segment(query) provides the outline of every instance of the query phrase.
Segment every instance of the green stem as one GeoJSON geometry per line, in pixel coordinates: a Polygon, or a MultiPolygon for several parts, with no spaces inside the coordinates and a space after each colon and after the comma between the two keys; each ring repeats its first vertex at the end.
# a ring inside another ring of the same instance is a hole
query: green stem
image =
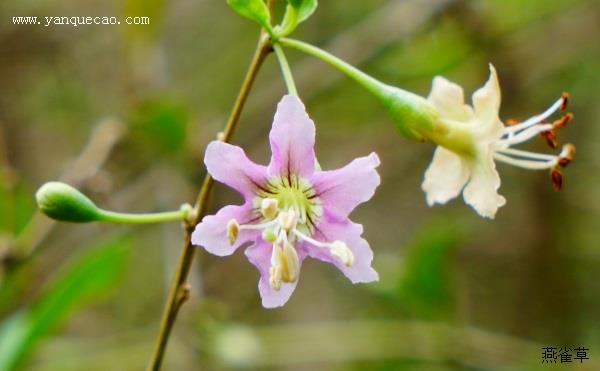
{"type": "Polygon", "coordinates": [[[100,209],[99,214],[100,217],[99,221],[115,223],[132,224],[139,224],[156,223],[172,221],[181,221],[185,219],[189,211],[183,209],[176,211],[153,213],[142,213],[138,214],[126,213],[121,213],[100,209]]]}
{"type": "Polygon", "coordinates": [[[298,96],[297,90],[295,84],[291,71],[284,52],[280,45],[276,44],[273,44],[273,48],[277,57],[287,89],[290,95],[298,96]]]}
{"type": "Polygon", "coordinates": [[[310,44],[301,41],[288,38],[282,38],[277,42],[286,47],[296,49],[321,60],[327,63],[354,80],[361,85],[376,95],[380,95],[382,91],[387,90],[389,86],[374,78],[348,63],[324,50],[310,44]]]}

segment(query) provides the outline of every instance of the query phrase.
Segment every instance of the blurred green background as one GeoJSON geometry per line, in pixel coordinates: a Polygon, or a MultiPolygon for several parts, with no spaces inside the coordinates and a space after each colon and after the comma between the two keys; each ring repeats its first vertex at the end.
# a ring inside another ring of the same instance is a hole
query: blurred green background
{"type": "MultiPolygon", "coordinates": [[[[317,153],[323,168],[335,168],[375,150],[382,159],[382,184],[372,201],[356,209],[351,218],[365,226],[365,235],[375,252],[374,266],[380,273],[380,283],[353,286],[332,266],[309,260],[304,264],[298,288],[285,308],[263,310],[256,287],[258,274],[241,253],[223,259],[199,252],[191,275],[192,299],[183,307],[168,348],[164,370],[262,369],[273,370],[600,370],[600,156],[600,91],[600,3],[596,0],[412,0],[322,1],[315,15],[293,35],[327,49],[381,79],[425,95],[435,74],[443,75],[463,85],[469,94],[487,79],[487,63],[493,61],[499,72],[503,93],[502,118],[524,118],[541,111],[566,91],[570,92],[575,121],[559,133],[559,140],[577,144],[577,158],[566,170],[564,192],[554,193],[547,172],[527,172],[501,165],[502,193],[509,200],[493,221],[483,220],[461,201],[429,209],[419,186],[434,146],[401,139],[376,99],[326,65],[290,50],[288,54],[301,96],[317,125],[317,153]],[[542,365],[541,347],[587,347],[590,360],[570,364],[542,365]]],[[[0,317],[0,370],[142,370],[151,352],[169,282],[182,243],[179,224],[136,226],[54,224],[35,212],[33,193],[44,181],[62,179],[79,186],[102,207],[122,211],[155,211],[171,209],[193,200],[203,176],[203,149],[223,126],[256,44],[257,26],[233,13],[223,1],[192,0],[56,1],[3,0],[0,4],[0,317]],[[150,26],[56,26],[12,25],[12,16],[150,16],[150,26]]],[[[277,102],[285,92],[274,57],[270,57],[259,76],[234,139],[259,163],[268,160],[267,134],[277,102]]],[[[211,204],[213,210],[241,199],[233,192],[218,184],[211,204]]],[[[547,150],[542,139],[529,144],[530,149],[547,150]]]]}

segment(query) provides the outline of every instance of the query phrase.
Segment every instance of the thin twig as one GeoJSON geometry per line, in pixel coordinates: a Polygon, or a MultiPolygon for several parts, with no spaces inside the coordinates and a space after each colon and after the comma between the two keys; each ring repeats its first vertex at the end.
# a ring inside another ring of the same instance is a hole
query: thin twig
{"type": "MultiPolygon", "coordinates": [[[[213,179],[208,173],[205,177],[194,207],[195,211],[190,219],[186,221],[184,228],[184,238],[182,250],[169,292],[167,302],[164,309],[159,332],[153,353],[147,368],[148,371],[155,371],[159,370],[163,359],[168,339],[179,310],[188,297],[190,288],[187,279],[196,249],[191,242],[191,235],[195,226],[207,212],[207,202],[213,186],[213,179]]],[[[231,139],[238,123],[242,110],[258,72],[266,57],[272,50],[271,44],[267,35],[263,32],[260,37],[255,53],[224,130],[219,136],[220,140],[227,142],[231,139]]]]}

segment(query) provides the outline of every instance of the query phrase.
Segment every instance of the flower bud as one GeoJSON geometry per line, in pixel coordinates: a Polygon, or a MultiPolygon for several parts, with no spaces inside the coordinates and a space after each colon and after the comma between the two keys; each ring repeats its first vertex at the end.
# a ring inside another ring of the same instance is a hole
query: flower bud
{"type": "Polygon", "coordinates": [[[67,184],[59,182],[46,182],[36,193],[36,198],[38,206],[42,212],[51,218],[59,221],[76,222],[82,223],[87,222],[96,221],[100,219],[100,212],[96,205],[87,197],[78,190],[67,184]]]}

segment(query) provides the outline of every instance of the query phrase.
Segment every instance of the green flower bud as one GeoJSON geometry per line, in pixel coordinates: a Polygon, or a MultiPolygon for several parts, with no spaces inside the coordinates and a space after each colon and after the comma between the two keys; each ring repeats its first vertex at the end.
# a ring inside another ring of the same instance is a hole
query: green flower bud
{"type": "Polygon", "coordinates": [[[59,221],[76,222],[82,223],[87,222],[96,221],[100,219],[100,212],[96,205],[87,197],[78,190],[67,184],[59,182],[47,182],[39,188],[36,194],[36,199],[39,207],[42,212],[51,218],[59,221]]]}

